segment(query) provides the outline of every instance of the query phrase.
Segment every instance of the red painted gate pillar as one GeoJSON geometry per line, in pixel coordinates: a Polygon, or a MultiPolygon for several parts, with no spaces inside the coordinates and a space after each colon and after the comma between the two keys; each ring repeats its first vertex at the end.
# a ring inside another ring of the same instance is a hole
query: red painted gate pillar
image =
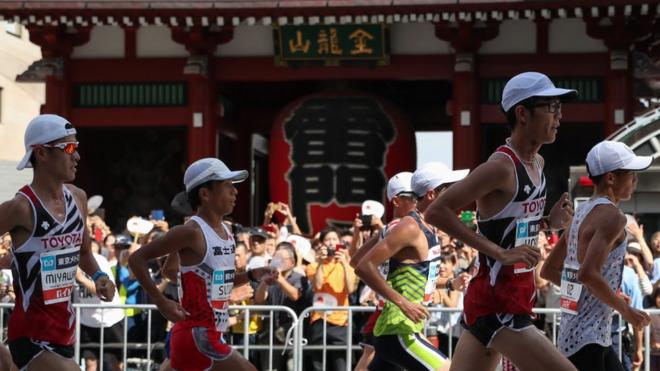
{"type": "Polygon", "coordinates": [[[474,169],[479,163],[481,148],[479,86],[479,79],[476,54],[482,42],[494,38],[498,33],[498,24],[486,24],[477,26],[471,22],[452,23],[447,22],[436,24],[436,36],[441,39],[450,42],[455,51],[454,72],[452,83],[452,101],[451,108],[453,139],[453,169],[466,168],[474,169]]]}
{"type": "Polygon", "coordinates": [[[191,163],[201,158],[218,156],[218,128],[219,118],[217,112],[218,107],[215,81],[213,79],[213,65],[212,60],[217,45],[230,41],[233,36],[233,28],[223,28],[219,30],[212,30],[208,28],[195,27],[191,28],[178,28],[172,29],[172,36],[173,40],[184,45],[190,54],[183,72],[188,82],[188,106],[190,110],[189,120],[187,124],[188,130],[188,161],[191,163]]]}

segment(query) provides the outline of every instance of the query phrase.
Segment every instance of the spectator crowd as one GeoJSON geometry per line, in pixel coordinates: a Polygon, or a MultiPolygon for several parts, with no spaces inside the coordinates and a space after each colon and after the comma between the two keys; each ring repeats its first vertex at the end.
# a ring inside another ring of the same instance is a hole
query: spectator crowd
{"type": "MultiPolygon", "coordinates": [[[[351,226],[330,226],[311,236],[302,233],[288,206],[282,203],[268,203],[261,226],[247,227],[228,221],[236,242],[236,272],[267,266],[276,267],[281,273],[275,282],[263,281],[235,288],[232,294],[233,305],[272,305],[289,307],[299,316],[307,307],[342,306],[375,306],[377,296],[358,278],[349,264],[351,256],[369,238],[381,233],[387,222],[382,205],[374,208],[374,201],[366,201],[376,212],[372,214],[357,215],[351,226]]],[[[103,217],[103,209],[91,209],[87,224],[92,238],[92,250],[100,268],[112,278],[118,289],[112,303],[104,303],[94,296],[94,283],[79,269],[76,278],[78,283],[73,302],[99,304],[149,304],[149,297],[144,293],[127,264],[129,256],[145,244],[164,235],[170,227],[162,214],[132,222],[147,225],[146,229],[132,228],[115,233],[108,228],[103,217]]],[[[104,370],[122,370],[122,345],[125,330],[131,343],[146,342],[149,330],[152,343],[165,342],[167,334],[172,325],[156,311],[152,311],[150,326],[148,312],[137,309],[82,309],[81,314],[81,348],[86,370],[98,369],[101,327],[104,335],[104,370]]],[[[660,308],[660,230],[649,235],[633,216],[628,216],[628,243],[620,293],[637,308],[660,308]]],[[[248,318],[242,310],[231,312],[231,331],[226,340],[232,344],[243,345],[246,339],[251,346],[267,345],[271,336],[275,345],[286,345],[294,321],[284,312],[273,311],[271,334],[269,312],[253,311],[248,318]]],[[[313,311],[304,321],[305,337],[310,345],[347,346],[348,311],[313,311]]],[[[438,230],[442,251],[439,277],[446,280],[463,275],[475,275],[478,265],[478,254],[476,250],[438,230]]],[[[429,320],[425,332],[426,337],[445,354],[451,354],[463,329],[460,324],[460,313],[435,312],[429,320]]],[[[622,359],[627,370],[639,370],[643,361],[643,335],[616,317],[612,329],[615,349],[619,349],[617,342],[621,339],[622,359]]],[[[559,308],[560,289],[537,274],[559,238],[558,232],[539,233],[538,244],[543,256],[536,269],[537,308],[559,308]]],[[[176,300],[178,296],[176,273],[178,263],[163,259],[149,262],[149,272],[167,298],[176,300]]],[[[456,289],[438,288],[432,297],[432,307],[461,309],[466,288],[456,289]]],[[[660,315],[653,315],[651,325],[651,370],[660,370],[660,315]]],[[[2,269],[0,273],[0,303],[14,302],[11,269],[2,269]]],[[[346,370],[346,348],[326,351],[326,370],[346,370]]],[[[536,326],[552,340],[561,315],[537,315],[536,326]]],[[[273,351],[273,369],[290,370],[294,368],[289,344],[289,351],[273,351]]],[[[304,351],[304,370],[322,370],[322,351],[304,351]]],[[[249,360],[259,369],[268,369],[268,349],[250,349],[249,360]]],[[[369,312],[354,314],[352,344],[359,344],[362,336],[360,329],[366,324],[369,312]]],[[[0,260],[11,258],[11,238],[5,233],[0,244],[0,260]]],[[[476,229],[476,214],[465,210],[458,216],[463,223],[476,229]]],[[[130,349],[129,355],[144,355],[144,350],[130,349]]],[[[361,355],[356,351],[351,369],[361,355]]],[[[514,368],[505,361],[504,368],[514,368]]]]}

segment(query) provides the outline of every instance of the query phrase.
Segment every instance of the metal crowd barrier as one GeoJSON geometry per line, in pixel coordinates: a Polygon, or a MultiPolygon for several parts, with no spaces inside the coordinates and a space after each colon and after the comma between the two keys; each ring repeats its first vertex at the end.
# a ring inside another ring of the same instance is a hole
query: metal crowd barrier
{"type": "MultiPolygon", "coordinates": [[[[246,306],[230,306],[229,310],[237,310],[242,312],[243,320],[243,345],[231,345],[238,350],[242,350],[244,357],[248,358],[250,350],[268,350],[268,369],[273,369],[273,351],[282,351],[286,349],[291,349],[295,360],[296,345],[295,330],[298,323],[298,317],[291,308],[283,306],[259,305],[248,305],[246,306]],[[255,313],[267,313],[269,319],[267,328],[269,335],[268,344],[261,345],[249,344],[249,331],[250,317],[255,313]],[[291,332],[293,336],[287,339],[291,344],[275,345],[273,340],[274,314],[278,312],[286,312],[292,320],[293,324],[291,332]]],[[[81,344],[80,333],[80,318],[82,309],[113,309],[117,308],[124,309],[137,309],[147,311],[147,343],[129,342],[128,335],[128,317],[124,315],[123,324],[122,360],[125,370],[130,360],[128,356],[128,349],[138,349],[146,351],[146,357],[143,366],[145,370],[151,370],[153,361],[152,356],[153,345],[151,337],[152,319],[152,310],[158,310],[156,306],[151,304],[145,305],[107,304],[106,305],[74,303],[73,307],[76,313],[76,337],[74,347],[74,358],[78,364],[83,361],[80,359],[81,347],[87,344],[81,344]]],[[[101,326],[98,345],[99,349],[98,367],[99,371],[104,371],[104,351],[100,350],[107,349],[104,337],[105,329],[101,326]]],[[[14,303],[0,303],[0,324],[4,327],[0,334],[0,342],[5,343],[6,328],[4,328],[5,310],[13,308],[14,303]]],[[[101,322],[105,313],[102,311],[101,322]]],[[[109,344],[113,348],[117,344],[109,344]]],[[[160,347],[164,346],[161,342],[160,347]]]]}
{"type": "MultiPolygon", "coordinates": [[[[324,370],[327,363],[327,351],[345,350],[347,370],[352,370],[353,352],[362,349],[353,342],[354,313],[373,312],[376,308],[359,306],[351,307],[311,307],[304,309],[298,317],[290,307],[280,306],[258,305],[249,305],[245,306],[230,306],[230,310],[239,310],[243,319],[243,345],[232,345],[236,350],[241,350],[244,356],[249,359],[249,350],[268,351],[268,369],[273,369],[273,355],[275,351],[283,351],[291,348],[294,365],[294,371],[303,371],[303,355],[305,351],[323,352],[321,358],[324,370]],[[346,328],[347,336],[347,344],[341,345],[327,345],[327,322],[323,320],[323,343],[319,345],[310,345],[304,335],[304,319],[310,316],[312,312],[321,312],[324,320],[330,311],[348,311],[348,320],[346,328]],[[268,326],[261,330],[268,332],[268,344],[249,344],[249,331],[250,317],[254,312],[268,314],[268,326]],[[284,345],[275,345],[273,340],[274,328],[274,315],[278,312],[285,312],[292,318],[292,324],[284,345]]],[[[147,311],[147,343],[130,343],[127,338],[128,330],[127,325],[128,317],[124,317],[123,340],[121,345],[123,357],[122,358],[125,369],[128,360],[127,356],[130,344],[130,349],[144,349],[146,353],[146,369],[150,370],[153,362],[151,358],[153,345],[151,337],[151,327],[152,311],[157,309],[155,305],[111,305],[83,304],[77,303],[72,305],[76,312],[76,339],[74,347],[76,361],[80,363],[80,315],[82,309],[111,309],[115,308],[126,309],[139,309],[147,311]]],[[[552,315],[553,344],[556,344],[560,309],[535,308],[534,312],[538,314],[552,315]]],[[[650,340],[650,326],[646,326],[643,332],[644,340],[644,371],[650,371],[650,359],[651,355],[650,340]]],[[[6,342],[5,310],[13,308],[14,303],[0,303],[0,324],[4,327],[0,333],[0,342],[6,342]]],[[[430,312],[460,313],[463,309],[428,307],[430,312]]],[[[448,330],[449,345],[448,350],[450,359],[453,342],[453,325],[448,330]]],[[[104,328],[100,328],[99,349],[104,349],[104,328]]],[[[103,363],[104,351],[99,351],[99,369],[103,371],[103,363]]],[[[645,309],[651,315],[660,315],[660,309],[645,309]]],[[[621,332],[619,331],[619,354],[621,358],[621,332]]],[[[118,344],[107,344],[115,348],[118,344]]],[[[427,323],[424,332],[430,327],[427,323]]]]}

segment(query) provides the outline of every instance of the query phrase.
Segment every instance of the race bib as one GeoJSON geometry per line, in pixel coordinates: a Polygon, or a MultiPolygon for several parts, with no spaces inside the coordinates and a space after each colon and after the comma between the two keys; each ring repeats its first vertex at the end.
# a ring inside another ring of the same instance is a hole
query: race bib
{"type": "MultiPolygon", "coordinates": [[[[516,226],[515,246],[516,247],[523,245],[537,246],[538,240],[538,235],[540,228],[541,215],[517,220],[516,226]]],[[[527,264],[519,262],[514,264],[514,273],[517,274],[529,272],[533,271],[535,267],[529,267],[527,264]]]]}
{"type": "Polygon", "coordinates": [[[562,271],[560,293],[560,308],[562,312],[577,315],[578,313],[578,303],[582,289],[582,284],[579,283],[577,278],[578,276],[579,266],[575,265],[565,265],[562,271]]]}
{"type": "Polygon", "coordinates": [[[235,270],[215,270],[213,273],[211,292],[211,302],[215,318],[216,325],[216,329],[221,332],[225,332],[229,326],[229,315],[228,313],[229,299],[233,285],[235,274],[235,270]]]}
{"type": "Polygon", "coordinates": [[[431,302],[432,295],[436,289],[436,282],[439,275],[440,263],[441,247],[438,245],[429,250],[427,260],[429,261],[429,265],[424,295],[423,303],[427,304],[431,302]]]}
{"type": "Polygon", "coordinates": [[[75,278],[80,256],[80,246],[48,252],[45,252],[40,255],[41,271],[41,278],[43,297],[44,303],[48,305],[57,303],[70,301],[75,282],[75,278]]]}
{"type": "MultiPolygon", "coordinates": [[[[385,261],[379,265],[378,269],[382,277],[386,280],[389,273],[389,260],[385,261]]],[[[383,297],[377,293],[376,292],[376,297],[377,301],[376,308],[383,310],[385,301],[383,297]]]]}

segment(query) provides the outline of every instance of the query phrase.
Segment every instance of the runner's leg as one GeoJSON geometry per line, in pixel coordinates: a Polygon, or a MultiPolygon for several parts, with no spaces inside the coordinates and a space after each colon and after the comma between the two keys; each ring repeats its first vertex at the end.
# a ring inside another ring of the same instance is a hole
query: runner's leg
{"type": "Polygon", "coordinates": [[[216,371],[224,370],[249,371],[257,371],[257,369],[237,351],[233,351],[229,357],[221,361],[213,361],[213,364],[211,370],[216,371]]]}
{"type": "Polygon", "coordinates": [[[16,371],[18,370],[16,366],[14,364],[12,360],[11,355],[9,351],[6,346],[2,345],[0,345],[0,371],[16,371]]]}
{"type": "Polygon", "coordinates": [[[559,351],[545,336],[541,335],[535,327],[530,327],[517,331],[504,327],[494,336],[490,344],[492,348],[503,354],[508,358],[522,371],[541,371],[545,370],[552,371],[576,371],[575,366],[564,356],[559,351]]]}
{"type": "Polygon", "coordinates": [[[47,371],[51,370],[66,371],[80,371],[80,367],[71,359],[66,358],[52,352],[44,350],[29,363],[27,367],[27,371],[47,371]]]}
{"type": "Polygon", "coordinates": [[[375,352],[373,347],[367,344],[363,345],[363,352],[354,370],[355,371],[366,371],[369,364],[372,360],[374,357],[375,352]]]}
{"type": "Polygon", "coordinates": [[[451,371],[484,371],[495,370],[501,358],[500,354],[493,349],[488,349],[472,334],[468,331],[464,331],[460,337],[451,361],[451,371]]]}

